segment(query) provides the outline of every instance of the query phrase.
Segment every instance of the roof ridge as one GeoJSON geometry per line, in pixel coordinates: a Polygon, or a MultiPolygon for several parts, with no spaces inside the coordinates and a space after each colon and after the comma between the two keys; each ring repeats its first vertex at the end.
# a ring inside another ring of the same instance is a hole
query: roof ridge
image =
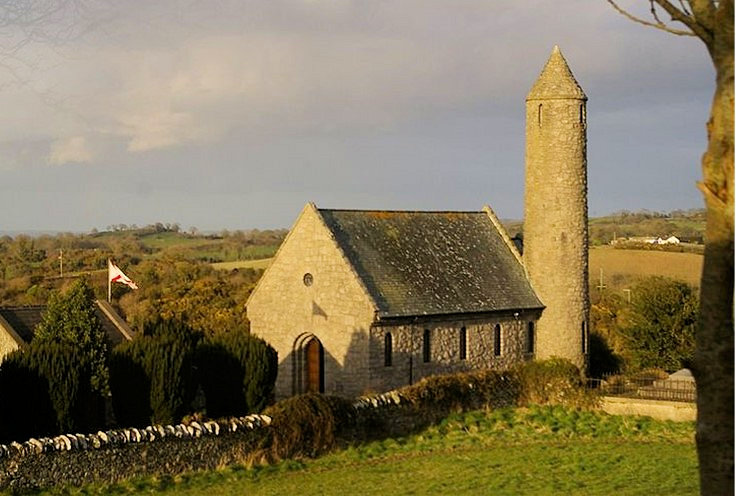
{"type": "Polygon", "coordinates": [[[346,209],[340,208],[336,209],[328,208],[318,208],[317,211],[346,212],[374,212],[397,213],[425,213],[429,214],[436,213],[456,213],[479,214],[483,214],[483,210],[411,210],[389,209],[346,209]]]}

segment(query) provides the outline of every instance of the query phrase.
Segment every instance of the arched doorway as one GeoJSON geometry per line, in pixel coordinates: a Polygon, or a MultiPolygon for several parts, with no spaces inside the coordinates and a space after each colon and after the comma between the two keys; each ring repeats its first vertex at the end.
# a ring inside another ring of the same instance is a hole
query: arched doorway
{"type": "Polygon", "coordinates": [[[322,344],[316,337],[312,336],[304,347],[304,352],[305,358],[304,362],[305,366],[305,392],[324,392],[324,350],[322,344]]]}

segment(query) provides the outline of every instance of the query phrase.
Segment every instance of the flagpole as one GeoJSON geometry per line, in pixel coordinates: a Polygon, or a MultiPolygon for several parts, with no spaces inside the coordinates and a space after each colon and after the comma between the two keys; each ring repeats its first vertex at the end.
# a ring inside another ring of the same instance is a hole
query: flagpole
{"type": "Polygon", "coordinates": [[[110,266],[111,262],[109,258],[108,261],[108,277],[107,275],[108,283],[108,303],[111,303],[111,287],[110,270],[110,266]]]}

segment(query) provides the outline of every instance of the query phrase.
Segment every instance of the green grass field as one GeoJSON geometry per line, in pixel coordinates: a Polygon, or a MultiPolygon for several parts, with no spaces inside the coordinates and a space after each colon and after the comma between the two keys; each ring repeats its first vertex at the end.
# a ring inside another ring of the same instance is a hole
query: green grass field
{"type": "Polygon", "coordinates": [[[619,417],[552,407],[534,407],[527,410],[504,410],[453,415],[440,424],[414,436],[374,442],[348,448],[314,460],[290,460],[271,466],[249,468],[238,466],[180,476],[141,479],[113,485],[58,489],[50,494],[129,494],[224,495],[333,495],[354,494],[377,495],[558,495],[698,495],[698,481],[693,424],[655,421],[645,417],[619,417]]]}
{"type": "Polygon", "coordinates": [[[213,239],[208,239],[200,237],[189,237],[181,233],[169,232],[156,233],[148,234],[140,237],[141,243],[148,248],[160,250],[174,247],[181,248],[198,247],[210,245],[216,245],[221,244],[221,240],[213,239]]]}

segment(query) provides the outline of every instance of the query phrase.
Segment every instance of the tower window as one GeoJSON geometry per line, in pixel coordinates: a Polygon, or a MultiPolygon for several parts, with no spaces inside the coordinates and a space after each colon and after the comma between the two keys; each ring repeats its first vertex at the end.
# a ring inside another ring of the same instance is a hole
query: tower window
{"type": "Polygon", "coordinates": [[[384,337],[384,366],[388,367],[392,366],[392,337],[391,333],[386,333],[384,337]]]}
{"type": "Polygon", "coordinates": [[[586,322],[584,321],[582,322],[581,331],[581,335],[582,353],[585,354],[587,350],[586,346],[587,344],[587,329],[586,322]]]}
{"type": "Polygon", "coordinates": [[[423,335],[423,360],[425,363],[430,362],[431,357],[430,342],[430,333],[429,329],[425,329],[423,335]]]}
{"type": "Polygon", "coordinates": [[[579,108],[579,121],[582,125],[585,121],[585,113],[584,106],[582,103],[579,108]]]}
{"type": "Polygon", "coordinates": [[[494,328],[494,356],[501,356],[501,328],[500,324],[496,324],[494,328]]]}
{"type": "Polygon", "coordinates": [[[542,125],[542,109],[543,105],[539,103],[538,108],[538,126],[541,127],[542,125]]]}
{"type": "Polygon", "coordinates": [[[467,334],[466,327],[461,327],[459,335],[459,356],[460,360],[465,360],[467,357],[467,334]]]}
{"type": "Polygon", "coordinates": [[[535,326],[533,321],[529,321],[527,330],[526,353],[534,353],[535,326]]]}

